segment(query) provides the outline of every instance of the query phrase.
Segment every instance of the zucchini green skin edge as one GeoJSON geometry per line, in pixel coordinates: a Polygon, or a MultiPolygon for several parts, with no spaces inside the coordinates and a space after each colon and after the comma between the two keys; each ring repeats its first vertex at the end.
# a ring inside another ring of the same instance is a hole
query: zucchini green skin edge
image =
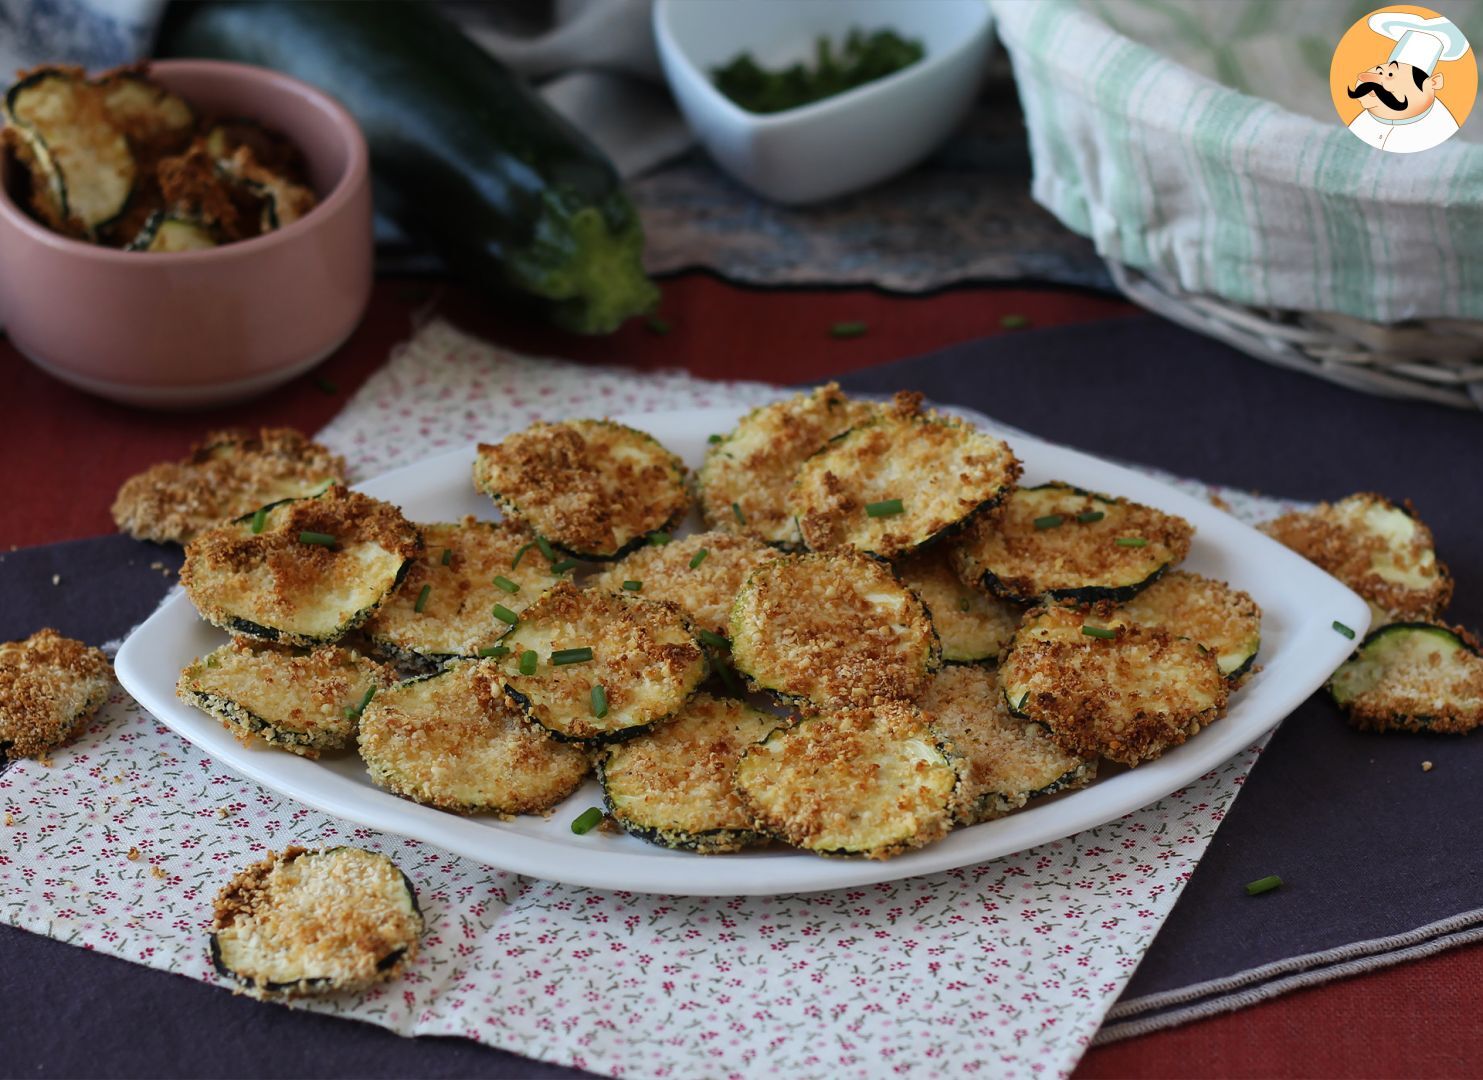
{"type": "Polygon", "coordinates": [[[642,825],[621,811],[611,796],[604,761],[599,760],[595,767],[596,777],[602,789],[604,806],[609,816],[628,834],[658,846],[674,850],[689,851],[704,855],[733,852],[732,845],[751,846],[773,839],[768,833],[758,830],[724,828],[697,832],[642,825]]]}
{"type": "Polygon", "coordinates": [[[563,329],[599,335],[655,304],[659,292],[641,269],[643,238],[639,219],[610,161],[521,81],[425,3],[278,2],[173,4],[158,45],[160,55],[233,60],[281,70],[325,89],[351,111],[367,138],[377,185],[377,207],[413,234],[428,241],[457,273],[479,286],[535,300],[548,320],[563,329]]]}
{"type": "MultiPolygon", "coordinates": [[[[1369,633],[1355,650],[1346,664],[1362,655],[1366,648],[1392,634],[1421,632],[1427,633],[1454,644],[1459,648],[1475,655],[1482,655],[1465,640],[1446,628],[1431,623],[1411,621],[1391,623],[1369,633]]],[[[1341,700],[1331,677],[1324,688],[1335,705],[1341,709],[1346,708],[1346,702],[1341,700]]],[[[1421,728],[1429,727],[1434,718],[1426,716],[1409,717],[1421,728]]]]}

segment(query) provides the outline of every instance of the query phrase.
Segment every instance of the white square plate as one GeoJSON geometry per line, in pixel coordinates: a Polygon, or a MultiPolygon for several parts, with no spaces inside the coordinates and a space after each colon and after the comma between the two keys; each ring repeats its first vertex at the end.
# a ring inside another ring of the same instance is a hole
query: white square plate
{"type": "MultiPolygon", "coordinates": [[[[243,746],[214,719],[178,701],[174,692],[178,674],[188,663],[222,643],[226,635],[201,621],[186,596],[178,590],[126,640],[115,661],[121,684],[157,718],[219,761],[246,777],[333,815],[373,828],[418,839],[488,864],[535,877],[598,888],[694,895],[769,895],[861,885],[970,865],[1054,840],[1122,816],[1184,786],[1257,740],[1315,691],[1352,650],[1353,643],[1332,629],[1336,619],[1364,635],[1370,612],[1358,596],[1299,556],[1212,506],[1135,471],[1016,433],[995,432],[1007,438],[1022,461],[1026,485],[1055,479],[1135,500],[1187,518],[1198,530],[1186,567],[1249,592],[1263,608],[1261,670],[1233,697],[1227,716],[1185,744],[1133,770],[1115,770],[1087,788],[1046,800],[1008,817],[956,831],[937,844],[888,861],[828,859],[781,848],[710,857],[663,849],[624,835],[571,833],[570,821],[585,808],[602,803],[600,789],[592,780],[547,817],[465,817],[406,801],[374,786],[354,751],[310,761],[257,743],[243,746]]],[[[411,520],[455,521],[469,513],[489,520],[498,516],[488,499],[474,491],[469,477],[475,450],[469,447],[401,468],[358,486],[362,491],[401,506],[411,520]]],[[[710,434],[731,430],[742,410],[721,408],[615,418],[652,434],[693,467],[700,465],[710,434]]]]}

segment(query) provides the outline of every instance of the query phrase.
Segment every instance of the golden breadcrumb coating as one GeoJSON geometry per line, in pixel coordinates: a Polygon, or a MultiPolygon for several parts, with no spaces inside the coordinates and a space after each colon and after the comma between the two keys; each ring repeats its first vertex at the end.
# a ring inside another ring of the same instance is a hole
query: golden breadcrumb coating
{"type": "Polygon", "coordinates": [[[123,482],[111,509],[119,529],[139,539],[185,544],[203,530],[241,516],[271,502],[308,496],[345,477],[345,460],[290,428],[261,428],[256,434],[243,428],[210,432],[183,461],[157,464],[123,482]]]}
{"type": "Polygon", "coordinates": [[[66,743],[106,699],[112,684],[112,666],[104,653],[46,627],[24,640],[0,644],[0,761],[7,757],[38,757],[66,743]]]}
{"type": "Polygon", "coordinates": [[[778,552],[755,538],[712,530],[664,544],[641,547],[589,581],[592,586],[614,592],[623,591],[624,581],[636,581],[642,586],[638,593],[644,597],[677,603],[698,626],[724,636],[729,632],[729,617],[736,595],[754,568],[776,557],[778,552]],[[703,549],[706,553],[695,566],[691,565],[703,549]]]}
{"type": "Polygon", "coordinates": [[[1261,626],[1261,609],[1247,593],[1233,589],[1228,584],[1178,569],[1166,574],[1116,610],[1120,618],[1139,625],[1166,629],[1175,636],[1191,638],[1215,655],[1222,671],[1227,677],[1239,678],[1248,672],[1260,646],[1261,626]]]}
{"type": "Polygon", "coordinates": [[[1422,623],[1398,623],[1369,636],[1352,658],[1339,668],[1330,680],[1330,691],[1346,713],[1352,725],[1364,731],[1422,731],[1446,734],[1464,734],[1483,725],[1483,661],[1476,638],[1462,627],[1422,623]]]}
{"type": "Polygon", "coordinates": [[[1019,623],[1025,607],[986,593],[980,588],[965,584],[956,573],[949,549],[940,543],[897,560],[893,564],[900,579],[920,598],[927,608],[941,643],[944,662],[997,661],[1019,623]]]}

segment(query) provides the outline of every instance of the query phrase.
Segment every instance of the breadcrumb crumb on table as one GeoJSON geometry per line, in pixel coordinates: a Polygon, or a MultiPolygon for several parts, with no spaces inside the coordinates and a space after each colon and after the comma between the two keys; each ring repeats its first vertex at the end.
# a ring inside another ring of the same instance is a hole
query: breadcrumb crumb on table
{"type": "Polygon", "coordinates": [[[106,699],[112,684],[112,666],[104,653],[46,627],[22,641],[0,644],[0,755],[34,757],[45,762],[45,753],[66,743],[106,699]]]}

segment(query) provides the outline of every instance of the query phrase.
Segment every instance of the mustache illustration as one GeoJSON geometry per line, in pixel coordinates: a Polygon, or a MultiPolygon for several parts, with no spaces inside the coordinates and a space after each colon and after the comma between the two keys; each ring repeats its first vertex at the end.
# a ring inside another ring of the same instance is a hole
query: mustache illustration
{"type": "Polygon", "coordinates": [[[1386,89],[1379,82],[1366,80],[1361,82],[1355,87],[1346,91],[1349,98],[1356,99],[1372,93],[1387,107],[1396,111],[1402,111],[1407,105],[1407,99],[1398,97],[1386,89]]]}

